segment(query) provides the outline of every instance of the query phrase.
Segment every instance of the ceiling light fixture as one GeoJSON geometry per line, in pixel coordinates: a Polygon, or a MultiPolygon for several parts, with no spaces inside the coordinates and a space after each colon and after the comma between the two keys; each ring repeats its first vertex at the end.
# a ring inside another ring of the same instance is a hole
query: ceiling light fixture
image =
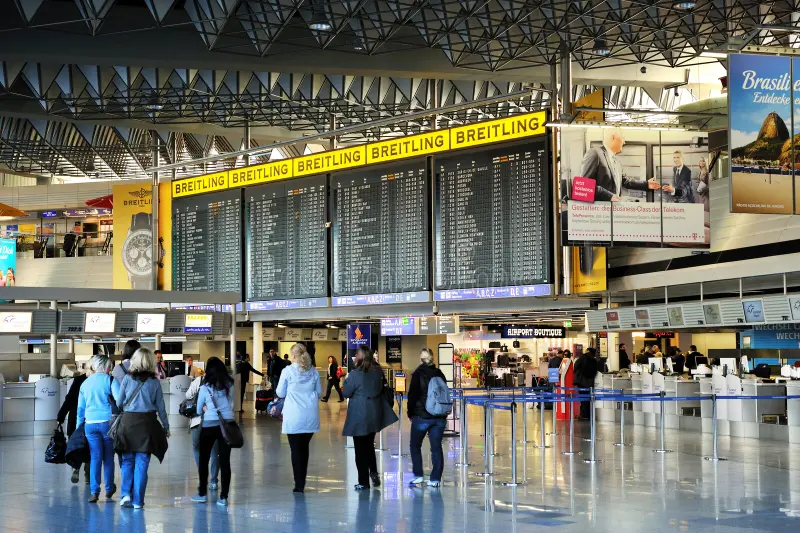
{"type": "Polygon", "coordinates": [[[364,51],[365,47],[364,42],[362,38],[359,37],[354,40],[353,45],[352,47],[354,51],[364,51]]]}
{"type": "Polygon", "coordinates": [[[696,2],[689,0],[682,1],[673,3],[673,9],[684,11],[689,11],[693,10],[696,6],[696,2]]]}
{"type": "Polygon", "coordinates": [[[707,50],[700,53],[700,57],[720,59],[724,59],[728,57],[728,54],[723,52],[716,52],[707,50]]]}
{"type": "Polygon", "coordinates": [[[607,45],[606,41],[601,39],[596,39],[594,45],[592,52],[598,55],[605,57],[611,55],[611,48],[607,45]]]}
{"type": "Polygon", "coordinates": [[[309,24],[309,28],[316,31],[328,31],[332,30],[332,26],[327,18],[323,12],[315,10],[312,16],[311,20],[309,24]]]}
{"type": "Polygon", "coordinates": [[[147,110],[154,111],[161,111],[164,107],[164,105],[158,97],[159,96],[155,95],[148,99],[145,106],[147,110]]]}

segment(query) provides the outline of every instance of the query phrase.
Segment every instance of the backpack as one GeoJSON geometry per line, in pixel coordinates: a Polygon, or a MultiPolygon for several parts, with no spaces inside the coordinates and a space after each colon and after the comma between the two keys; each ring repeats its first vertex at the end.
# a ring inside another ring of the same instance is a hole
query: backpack
{"type": "Polygon", "coordinates": [[[453,410],[453,402],[449,390],[445,381],[440,376],[434,376],[429,380],[425,408],[428,413],[434,416],[441,417],[447,416],[453,410]]]}

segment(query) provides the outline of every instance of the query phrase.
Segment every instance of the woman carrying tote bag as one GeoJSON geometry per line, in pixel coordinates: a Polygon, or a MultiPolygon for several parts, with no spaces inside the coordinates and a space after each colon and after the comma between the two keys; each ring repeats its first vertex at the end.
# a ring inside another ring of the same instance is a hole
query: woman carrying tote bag
{"type": "Polygon", "coordinates": [[[350,400],[342,435],[353,437],[356,465],[358,472],[358,483],[354,490],[369,490],[371,477],[374,486],[380,486],[380,477],[377,471],[374,444],[375,434],[399,420],[384,396],[385,379],[382,369],[374,359],[373,351],[366,347],[361,347],[356,351],[355,369],[347,374],[343,389],[343,395],[350,400]]]}

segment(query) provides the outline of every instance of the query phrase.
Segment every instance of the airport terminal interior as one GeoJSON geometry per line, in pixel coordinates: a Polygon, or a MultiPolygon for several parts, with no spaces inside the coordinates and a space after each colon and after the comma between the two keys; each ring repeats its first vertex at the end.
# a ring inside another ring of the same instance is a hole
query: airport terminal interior
{"type": "Polygon", "coordinates": [[[16,0],[0,2],[0,523],[0,532],[220,531],[442,533],[557,531],[752,533],[796,530],[800,513],[800,466],[790,450],[800,441],[800,253],[800,86],[800,9],[794,2],[736,0],[16,0]]]}

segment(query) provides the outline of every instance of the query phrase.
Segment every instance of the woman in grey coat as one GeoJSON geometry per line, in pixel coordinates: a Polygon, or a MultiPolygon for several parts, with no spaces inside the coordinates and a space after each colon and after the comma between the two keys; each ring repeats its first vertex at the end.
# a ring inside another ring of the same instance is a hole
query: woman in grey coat
{"type": "Polygon", "coordinates": [[[381,485],[377,469],[374,446],[375,434],[399,420],[397,416],[384,397],[383,392],[385,381],[382,369],[375,361],[371,350],[362,346],[356,353],[355,369],[346,376],[342,394],[349,399],[347,415],[342,434],[353,438],[356,465],[358,472],[358,483],[355,487],[356,490],[368,490],[370,486],[370,471],[373,475],[371,480],[375,486],[381,485]]]}

